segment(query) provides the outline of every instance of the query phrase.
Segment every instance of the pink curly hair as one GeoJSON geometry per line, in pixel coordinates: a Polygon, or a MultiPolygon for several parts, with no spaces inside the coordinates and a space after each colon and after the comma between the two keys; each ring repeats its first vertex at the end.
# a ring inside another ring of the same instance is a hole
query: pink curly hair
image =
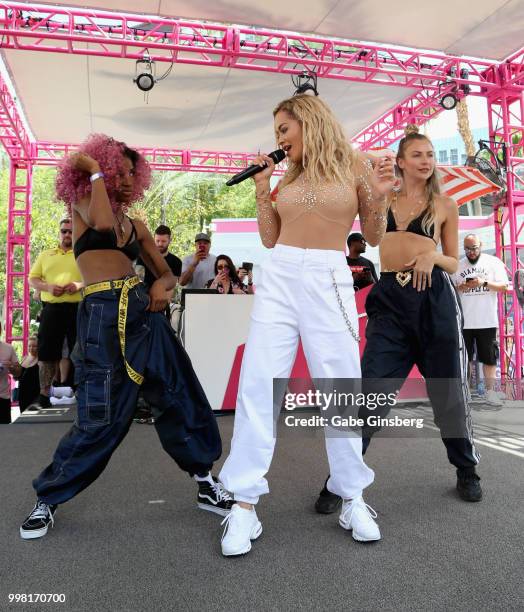
{"type": "MultiPolygon", "coordinates": [[[[104,175],[104,182],[113,211],[125,210],[135,202],[141,200],[151,181],[151,169],[144,157],[132,149],[128,148],[125,144],[103,134],[92,134],[79,146],[79,151],[88,155],[98,162],[104,175]],[[127,157],[133,162],[134,170],[134,190],[129,202],[124,205],[116,199],[118,179],[119,174],[124,171],[123,157],[127,157]]],[[[91,185],[88,174],[73,168],[69,159],[67,157],[60,165],[56,180],[56,192],[58,199],[64,202],[69,213],[73,204],[88,196],[91,192],[91,185]]]]}

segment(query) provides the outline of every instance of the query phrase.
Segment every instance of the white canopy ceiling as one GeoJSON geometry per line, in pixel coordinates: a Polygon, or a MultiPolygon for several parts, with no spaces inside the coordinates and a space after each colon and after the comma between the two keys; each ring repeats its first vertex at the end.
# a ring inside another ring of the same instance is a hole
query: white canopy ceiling
{"type": "MultiPolygon", "coordinates": [[[[133,60],[48,53],[4,50],[3,55],[30,126],[37,140],[80,142],[91,132],[105,132],[134,146],[151,146],[238,151],[270,150],[274,148],[271,111],[277,101],[292,94],[292,86],[288,75],[231,69],[175,64],[172,73],[150,92],[148,102],[132,82],[136,67],[133,60]]],[[[95,7],[109,10],[245,24],[408,46],[501,60],[524,45],[524,0],[441,0],[437,3],[425,3],[415,0],[392,3],[375,0],[266,0],[256,5],[238,0],[79,0],[52,4],[95,7]]],[[[351,136],[411,93],[409,89],[360,84],[325,79],[318,82],[321,95],[331,105],[351,136]]],[[[162,73],[167,64],[158,67],[162,73]]]]}

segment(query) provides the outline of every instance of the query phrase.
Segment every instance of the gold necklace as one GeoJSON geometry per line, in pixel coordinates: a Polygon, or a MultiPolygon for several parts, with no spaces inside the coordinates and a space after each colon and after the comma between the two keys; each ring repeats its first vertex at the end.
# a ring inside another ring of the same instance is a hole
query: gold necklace
{"type": "Polygon", "coordinates": [[[426,205],[428,201],[421,199],[417,200],[415,205],[409,212],[407,216],[403,219],[398,219],[396,215],[398,209],[396,207],[398,204],[398,192],[394,192],[393,200],[391,208],[392,212],[394,215],[397,226],[402,225],[411,217],[415,214],[415,211],[419,208],[421,204],[426,205]]]}

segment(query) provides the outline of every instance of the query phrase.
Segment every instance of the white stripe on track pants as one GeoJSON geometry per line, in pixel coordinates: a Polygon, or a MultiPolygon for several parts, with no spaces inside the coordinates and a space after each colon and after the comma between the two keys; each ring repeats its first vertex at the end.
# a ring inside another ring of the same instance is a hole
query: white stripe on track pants
{"type": "MultiPolygon", "coordinates": [[[[338,302],[331,274],[333,270],[341,299],[354,329],[358,331],[358,321],[355,303],[352,276],[343,253],[338,251],[296,248],[277,244],[270,257],[263,265],[258,279],[248,338],[242,363],[231,450],[219,476],[226,489],[232,492],[236,500],[256,504],[260,495],[268,493],[269,489],[265,476],[270,466],[275,446],[273,408],[273,378],[289,378],[295,358],[300,337],[312,378],[360,378],[360,363],[358,345],[349,330],[338,302]]],[[[361,494],[363,489],[373,482],[374,473],[362,460],[362,441],[359,436],[346,434],[340,436],[326,428],[326,446],[331,477],[328,482],[328,489],[344,498],[352,498],[361,494]]]]}

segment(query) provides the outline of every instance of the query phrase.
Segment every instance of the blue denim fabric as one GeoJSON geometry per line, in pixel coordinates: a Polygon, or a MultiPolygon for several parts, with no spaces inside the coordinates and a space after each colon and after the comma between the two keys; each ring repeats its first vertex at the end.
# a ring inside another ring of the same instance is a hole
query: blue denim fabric
{"type": "MultiPolygon", "coordinates": [[[[77,320],[78,330],[77,344],[72,356],[76,370],[75,376],[78,417],[71,429],[60,441],[51,464],[32,482],[38,498],[49,504],[63,503],[90,485],[102,472],[114,451],[128,432],[134,415],[140,387],[129,378],[121,352],[117,326],[120,289],[90,294],[80,303],[77,320]]],[[[130,289],[126,328],[126,360],[139,373],[144,375],[142,391],[146,400],[152,406],[157,431],[163,447],[182,469],[190,473],[206,474],[221,454],[221,440],[215,418],[188,356],[176,337],[163,313],[152,313],[146,310],[149,298],[143,284],[130,289]]]]}

